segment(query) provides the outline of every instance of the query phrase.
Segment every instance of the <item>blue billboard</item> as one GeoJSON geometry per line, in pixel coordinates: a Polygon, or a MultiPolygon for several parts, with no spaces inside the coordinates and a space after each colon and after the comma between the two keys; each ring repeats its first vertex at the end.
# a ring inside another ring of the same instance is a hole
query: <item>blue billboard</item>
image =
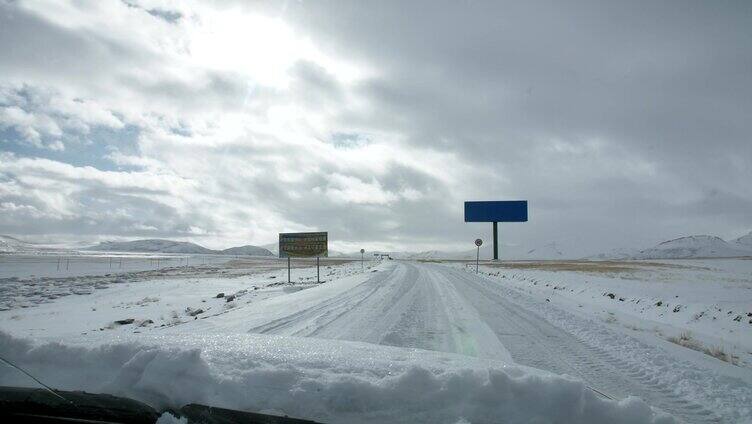
{"type": "Polygon", "coordinates": [[[467,201],[465,204],[465,214],[464,218],[465,222],[528,222],[528,214],[527,201],[467,201]]]}

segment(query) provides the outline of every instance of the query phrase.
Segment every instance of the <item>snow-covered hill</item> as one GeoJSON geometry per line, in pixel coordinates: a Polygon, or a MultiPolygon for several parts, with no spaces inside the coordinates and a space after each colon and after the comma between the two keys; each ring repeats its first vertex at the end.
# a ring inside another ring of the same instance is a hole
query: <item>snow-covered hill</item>
{"type": "Polygon", "coordinates": [[[276,243],[271,243],[259,246],[262,248],[269,250],[274,256],[278,256],[279,250],[279,248],[278,243],[274,242],[276,243]]]}
{"type": "Polygon", "coordinates": [[[171,253],[204,254],[212,254],[216,252],[193,243],[159,239],[148,239],[146,240],[138,240],[122,242],[106,241],[98,244],[87,249],[88,250],[122,252],[148,252],[171,253]]]}
{"type": "Polygon", "coordinates": [[[0,235],[0,253],[13,254],[52,254],[66,251],[67,250],[57,246],[47,245],[27,242],[7,235],[0,235]]]}
{"type": "Polygon", "coordinates": [[[556,242],[552,242],[545,245],[528,250],[525,255],[524,259],[564,259],[565,256],[560,245],[559,247],[556,242]]]}
{"type": "Polygon", "coordinates": [[[262,256],[274,256],[274,254],[269,250],[262,247],[250,245],[246,245],[244,246],[234,247],[222,250],[220,254],[231,255],[239,255],[262,256]]]}
{"type": "Polygon", "coordinates": [[[582,258],[588,260],[603,260],[607,259],[614,260],[621,260],[630,259],[641,252],[639,249],[631,248],[615,248],[608,251],[582,258]]]}
{"type": "Polygon", "coordinates": [[[732,257],[748,256],[752,254],[752,247],[745,248],[741,243],[727,242],[719,237],[706,235],[693,235],[665,241],[652,248],[643,250],[631,257],[634,259],[670,259],[693,258],[732,257]]]}
{"type": "Polygon", "coordinates": [[[274,255],[266,248],[250,245],[229,248],[222,250],[212,250],[191,242],[183,242],[160,239],[146,239],[121,242],[110,241],[102,242],[97,245],[87,248],[86,250],[98,251],[121,252],[167,253],[190,254],[210,254],[233,255],[247,255],[270,256],[274,255]]]}
{"type": "Polygon", "coordinates": [[[752,251],[752,230],[749,233],[736,239],[731,241],[730,244],[735,248],[739,249],[752,251]]]}
{"type": "Polygon", "coordinates": [[[10,236],[0,235],[0,253],[24,253],[35,250],[33,246],[29,243],[19,240],[10,236]]]}

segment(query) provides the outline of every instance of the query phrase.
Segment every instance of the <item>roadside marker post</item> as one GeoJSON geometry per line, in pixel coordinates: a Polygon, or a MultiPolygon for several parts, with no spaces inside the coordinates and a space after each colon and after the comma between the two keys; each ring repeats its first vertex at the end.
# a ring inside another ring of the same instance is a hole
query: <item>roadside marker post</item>
{"type": "Polygon", "coordinates": [[[477,248],[476,261],[476,275],[479,271],[479,249],[482,244],[482,239],[479,238],[475,240],[475,244],[477,248]]]}
{"type": "Polygon", "coordinates": [[[316,257],[317,271],[317,284],[320,284],[320,279],[319,262],[319,256],[316,257]]]}
{"type": "Polygon", "coordinates": [[[364,254],[365,250],[362,248],[360,249],[361,257],[361,270],[363,273],[364,269],[364,254]]]}
{"type": "Polygon", "coordinates": [[[287,259],[288,277],[288,284],[292,283],[291,282],[291,270],[290,272],[291,264],[291,259],[288,255],[287,259]]]}

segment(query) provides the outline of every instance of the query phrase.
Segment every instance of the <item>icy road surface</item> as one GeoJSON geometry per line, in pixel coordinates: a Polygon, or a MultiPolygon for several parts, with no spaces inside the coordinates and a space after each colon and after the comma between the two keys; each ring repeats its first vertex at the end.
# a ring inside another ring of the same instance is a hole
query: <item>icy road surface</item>
{"type": "Polygon", "coordinates": [[[632,395],[641,397],[653,405],[689,422],[749,422],[752,397],[749,369],[739,368],[737,373],[725,373],[710,369],[698,369],[698,364],[676,358],[672,351],[648,344],[604,326],[600,321],[560,309],[548,302],[543,303],[498,282],[463,270],[440,264],[403,262],[384,267],[369,278],[341,286],[320,287],[276,298],[234,311],[229,314],[185,324],[197,331],[241,332],[338,339],[456,353],[491,359],[512,360],[517,363],[580,378],[593,389],[618,399],[632,395]]]}

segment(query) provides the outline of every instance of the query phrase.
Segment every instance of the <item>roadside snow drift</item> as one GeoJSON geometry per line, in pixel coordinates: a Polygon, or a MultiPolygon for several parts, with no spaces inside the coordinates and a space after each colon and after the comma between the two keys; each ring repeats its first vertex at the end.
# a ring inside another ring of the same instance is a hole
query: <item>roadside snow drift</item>
{"type": "MultiPolygon", "coordinates": [[[[637,397],[615,402],[601,398],[578,381],[532,369],[457,355],[360,343],[249,334],[228,336],[204,335],[122,338],[114,342],[92,343],[91,338],[78,342],[38,344],[0,332],[0,355],[24,368],[50,386],[61,389],[108,393],[135,398],[160,409],[180,406],[192,402],[242,410],[269,411],[326,422],[427,422],[584,423],[675,423],[671,417],[657,413],[637,397]]],[[[32,380],[4,364],[0,369],[0,385],[33,386],[32,380]]]]}

